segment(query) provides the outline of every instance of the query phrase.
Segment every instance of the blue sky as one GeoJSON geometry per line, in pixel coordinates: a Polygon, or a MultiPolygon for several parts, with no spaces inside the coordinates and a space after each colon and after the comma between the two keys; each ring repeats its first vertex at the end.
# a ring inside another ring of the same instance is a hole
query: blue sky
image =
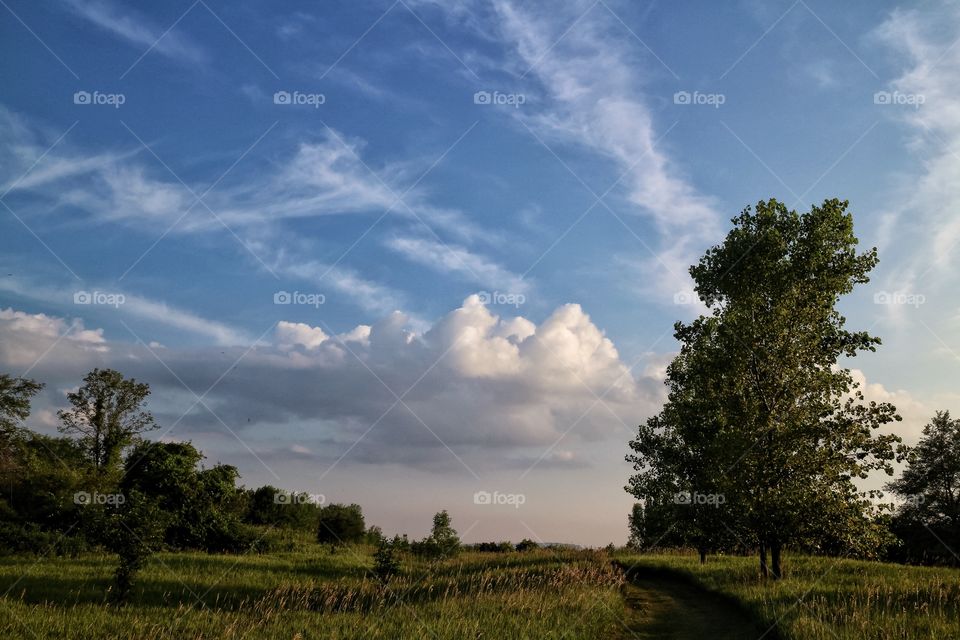
{"type": "Polygon", "coordinates": [[[365,505],[369,519],[390,531],[422,532],[434,510],[447,507],[467,539],[535,537],[593,544],[624,540],[629,467],[621,461],[632,429],[662,403],[662,370],[675,350],[671,324],[699,312],[685,268],[724,233],[740,208],[772,196],[800,209],[830,196],[849,199],[862,243],[881,248],[875,279],[841,304],[851,324],[882,336],[884,347],[853,362],[870,398],[894,400],[905,418],[900,431],[911,442],[934,409],[956,409],[960,311],[956,300],[960,142],[960,12],[949,3],[705,2],[436,2],[139,2],[75,0],[43,3],[3,0],[0,117],[0,365],[48,382],[31,426],[52,433],[64,395],[92,366],[112,366],[151,383],[163,438],[191,439],[215,460],[238,465],[248,486],[267,482],[365,505]],[[523,507],[473,504],[476,490],[524,494],[523,507]]]}

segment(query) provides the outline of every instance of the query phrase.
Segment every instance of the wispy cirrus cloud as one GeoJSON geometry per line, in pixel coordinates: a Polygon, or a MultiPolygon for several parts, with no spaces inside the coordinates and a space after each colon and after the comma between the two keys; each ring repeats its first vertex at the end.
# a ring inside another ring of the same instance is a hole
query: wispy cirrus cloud
{"type": "MultiPolygon", "coordinates": [[[[722,219],[711,196],[701,193],[684,174],[679,162],[669,154],[664,139],[676,122],[656,122],[642,89],[652,75],[673,73],[641,44],[606,4],[585,0],[565,4],[561,10],[551,2],[518,3],[510,0],[495,0],[490,8],[473,2],[445,10],[450,17],[468,25],[483,24],[482,34],[498,38],[506,53],[497,70],[521,81],[535,83],[543,95],[536,105],[529,103],[515,114],[534,136],[562,158],[568,149],[585,150],[612,161],[615,171],[610,181],[611,193],[623,195],[634,210],[614,207],[619,216],[640,213],[652,222],[660,237],[649,241],[650,256],[638,262],[650,289],[666,295],[689,286],[685,266],[718,234],[722,219]]],[[[441,8],[437,3],[421,0],[420,5],[441,8]]],[[[601,195],[603,187],[593,193],[601,195]]]]}
{"type": "Polygon", "coordinates": [[[64,0],[71,10],[89,22],[131,44],[145,49],[151,49],[167,57],[181,62],[195,64],[205,64],[209,58],[203,47],[175,28],[171,29],[154,24],[144,16],[107,0],[64,0]]]}
{"type": "Polygon", "coordinates": [[[411,236],[398,236],[388,239],[385,243],[387,247],[410,260],[443,273],[455,273],[477,285],[514,293],[522,293],[528,291],[531,285],[520,276],[481,254],[475,253],[462,246],[444,243],[434,238],[411,236]]]}
{"type": "Polygon", "coordinates": [[[91,307],[77,304],[74,295],[81,293],[103,292],[121,301],[114,306],[107,305],[103,308],[123,319],[138,319],[154,326],[162,326],[206,339],[218,345],[245,345],[252,340],[246,332],[219,321],[212,320],[161,301],[155,300],[110,286],[101,287],[90,285],[67,287],[50,286],[13,278],[0,279],[0,291],[30,300],[42,302],[63,309],[73,307],[77,312],[84,311],[88,313],[91,307]]]}

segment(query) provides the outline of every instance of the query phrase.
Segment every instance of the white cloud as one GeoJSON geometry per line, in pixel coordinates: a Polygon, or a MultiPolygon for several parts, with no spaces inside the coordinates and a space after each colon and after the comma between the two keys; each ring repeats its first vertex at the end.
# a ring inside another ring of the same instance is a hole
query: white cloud
{"type": "Polygon", "coordinates": [[[602,6],[586,0],[558,6],[554,3],[516,3],[509,0],[494,0],[492,13],[473,5],[443,6],[450,17],[476,26],[483,15],[493,21],[489,31],[497,33],[509,54],[501,64],[501,69],[537,81],[546,95],[537,106],[529,103],[515,115],[548,143],[572,144],[612,160],[629,202],[653,221],[660,234],[660,241],[649,240],[654,255],[640,263],[652,290],[659,292],[661,300],[689,284],[685,268],[718,233],[721,219],[711,198],[698,192],[667,153],[664,141],[658,142],[672,122],[656,125],[641,88],[652,73],[667,73],[655,58],[637,56],[645,51],[619,21],[602,6]]]}
{"type": "MultiPolygon", "coordinates": [[[[410,330],[402,314],[391,314],[371,327],[362,326],[333,338],[322,328],[300,323],[280,322],[270,344],[261,344],[245,354],[235,372],[222,378],[207,398],[207,404],[228,424],[237,426],[243,438],[276,446],[284,431],[271,432],[284,423],[298,424],[296,444],[326,441],[321,457],[333,460],[369,430],[350,453],[351,461],[390,461],[428,467],[456,463],[447,446],[472,467],[510,467],[536,459],[572,427],[552,461],[572,464],[582,442],[629,435],[626,431],[658,407],[662,393],[660,380],[633,377],[615,348],[577,304],[560,307],[538,326],[526,319],[496,317],[474,295],[423,333],[410,330]],[[405,398],[398,406],[395,393],[405,398]]],[[[81,330],[74,339],[50,346],[58,331],[68,325],[61,319],[10,311],[0,313],[0,368],[20,367],[49,348],[49,354],[31,375],[58,388],[75,385],[85,370],[97,366],[113,366],[152,385],[158,406],[171,408],[157,417],[170,423],[182,412],[183,389],[166,366],[195,391],[208,388],[248,350],[241,348],[164,348],[162,365],[144,347],[126,342],[106,342],[100,331],[81,330]]],[[[209,412],[197,410],[178,424],[177,437],[219,428],[209,412]]]]}
{"type": "Polygon", "coordinates": [[[929,273],[935,276],[950,275],[951,266],[955,263],[960,235],[960,218],[955,214],[960,207],[960,159],[955,151],[960,145],[960,47],[955,46],[955,31],[960,22],[960,9],[949,3],[938,3],[938,10],[925,12],[896,10],[874,34],[888,47],[901,55],[906,67],[902,74],[891,82],[889,89],[902,95],[923,98],[920,106],[886,105],[882,107],[909,126],[914,134],[909,148],[918,159],[923,173],[912,178],[888,225],[895,225],[899,245],[923,246],[924,250],[911,256],[906,265],[891,278],[890,286],[905,286],[914,291],[924,284],[916,281],[929,273]]]}
{"type": "Polygon", "coordinates": [[[0,310],[0,333],[4,337],[0,342],[0,359],[4,364],[6,370],[19,372],[32,367],[42,358],[46,358],[55,344],[58,349],[54,360],[62,362],[66,360],[71,361],[95,360],[96,356],[109,350],[102,329],[85,329],[82,321],[78,319],[69,322],[63,318],[52,317],[44,314],[31,314],[7,308],[0,310]]]}
{"type": "Polygon", "coordinates": [[[459,245],[442,243],[435,239],[416,237],[394,237],[386,241],[386,246],[410,260],[424,265],[443,273],[457,273],[478,285],[512,293],[523,293],[529,290],[529,284],[518,275],[497,264],[488,258],[459,245]]]}
{"type": "Polygon", "coordinates": [[[111,2],[104,0],[66,0],[67,4],[79,15],[97,26],[144,50],[151,49],[170,58],[186,63],[199,64],[206,62],[207,56],[203,48],[182,34],[182,26],[169,31],[154,24],[142,16],[129,12],[125,13],[111,2]]]}
{"type": "Polygon", "coordinates": [[[171,306],[165,303],[122,291],[114,287],[78,286],[74,288],[42,286],[17,279],[6,278],[0,281],[0,291],[6,291],[25,298],[59,306],[72,304],[76,293],[83,291],[88,293],[99,292],[122,298],[122,302],[114,306],[108,306],[104,308],[126,319],[133,317],[145,320],[151,324],[173,328],[210,339],[217,345],[240,345],[249,343],[250,339],[244,332],[225,324],[199,316],[191,312],[171,306]]]}

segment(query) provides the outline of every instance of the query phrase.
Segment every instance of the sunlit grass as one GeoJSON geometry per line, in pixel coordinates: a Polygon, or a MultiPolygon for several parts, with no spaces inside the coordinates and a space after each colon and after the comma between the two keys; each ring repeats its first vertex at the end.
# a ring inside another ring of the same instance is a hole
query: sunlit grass
{"type": "Polygon", "coordinates": [[[648,568],[678,572],[712,590],[734,596],[757,616],[771,624],[777,620],[782,637],[809,640],[858,640],[865,639],[884,640],[924,638],[960,638],[960,571],[948,568],[911,567],[892,564],[829,558],[789,556],[785,561],[786,579],[772,583],[760,580],[756,559],[730,556],[710,557],[706,565],[701,566],[696,555],[670,555],[629,556],[624,562],[648,568]]]}
{"type": "Polygon", "coordinates": [[[106,603],[106,594],[115,564],[114,557],[93,555],[70,559],[0,558],[0,589],[10,592],[0,603],[0,637],[79,638],[487,638],[612,638],[623,612],[619,589],[622,579],[603,553],[540,551],[510,554],[465,553],[456,559],[433,564],[406,559],[403,571],[385,586],[370,575],[372,549],[360,547],[330,552],[317,546],[307,550],[261,555],[160,554],[153,557],[138,581],[131,603],[122,609],[106,603]]]}

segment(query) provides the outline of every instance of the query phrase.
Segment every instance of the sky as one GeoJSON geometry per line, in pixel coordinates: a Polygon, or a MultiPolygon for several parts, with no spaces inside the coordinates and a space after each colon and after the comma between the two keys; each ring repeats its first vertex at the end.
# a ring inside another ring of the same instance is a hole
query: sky
{"type": "Polygon", "coordinates": [[[246,487],[268,484],[363,506],[368,521],[391,533],[426,534],[433,512],[446,508],[465,541],[530,539],[596,545],[626,541],[628,444],[637,425],[658,411],[665,397],[664,369],[677,350],[672,324],[703,312],[686,271],[745,207],[773,196],[799,211],[832,196],[848,200],[863,248],[879,247],[880,262],[871,281],[840,302],[849,326],[881,336],[883,347],[849,362],[869,399],[894,401],[904,419],[895,431],[912,444],[936,409],[960,410],[960,270],[960,7],[951,2],[729,2],[438,0],[287,2],[195,0],[145,4],[115,0],[0,0],[0,370],[46,382],[27,426],[52,435],[68,394],[93,367],[112,367],[151,385],[150,409],[161,426],[150,437],[195,443],[212,463],[235,464],[246,487]]]}

